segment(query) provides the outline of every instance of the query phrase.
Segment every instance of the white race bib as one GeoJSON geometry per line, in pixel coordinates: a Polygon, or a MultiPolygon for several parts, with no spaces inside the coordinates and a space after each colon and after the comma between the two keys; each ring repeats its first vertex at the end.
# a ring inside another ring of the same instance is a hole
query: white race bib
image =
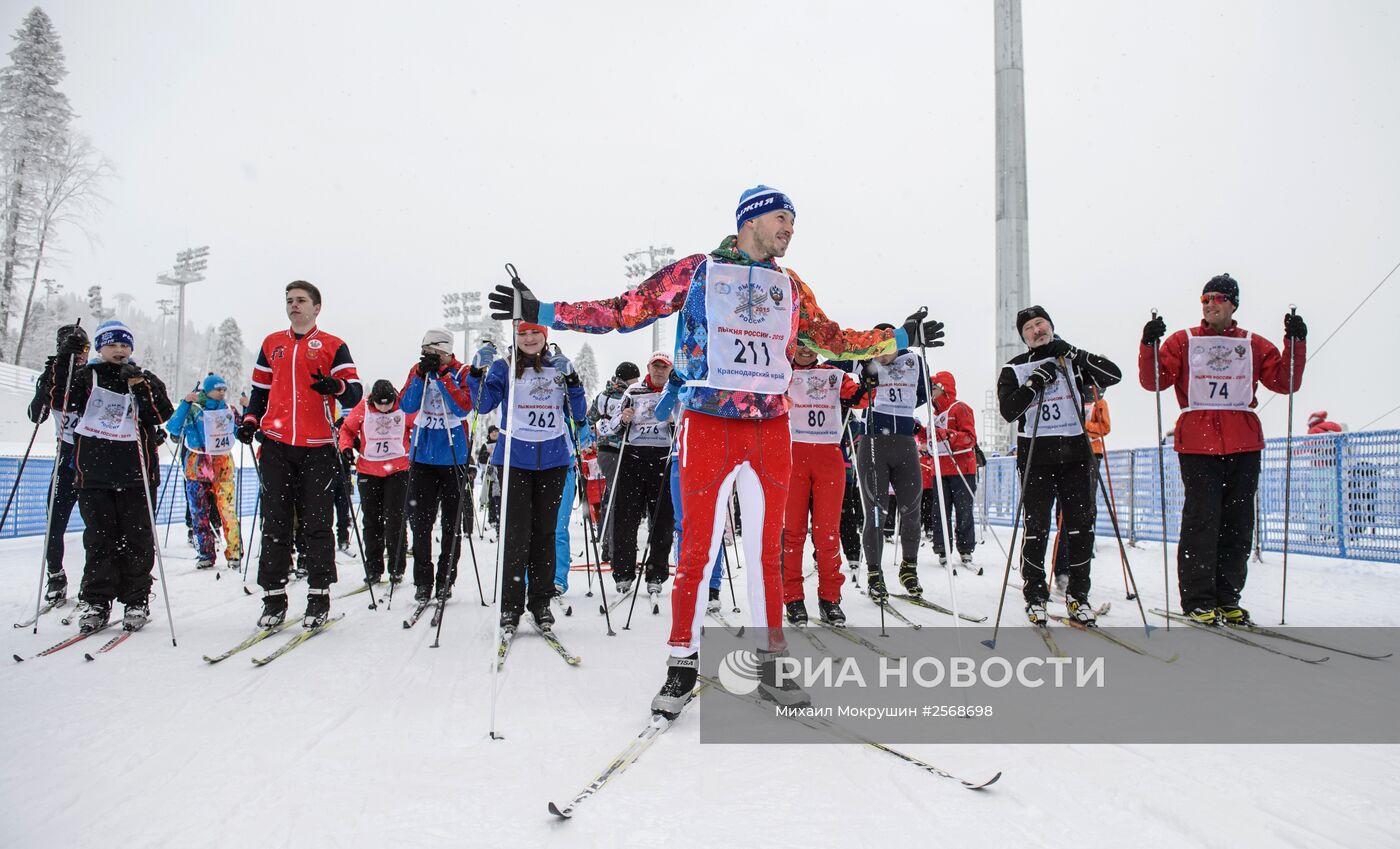
{"type": "Polygon", "coordinates": [[[75,429],[77,434],[123,442],[135,442],[137,438],[137,428],[131,395],[111,392],[96,385],[96,376],[94,372],[92,389],[81,418],[75,429]]]}
{"type": "Polygon", "coordinates": [[[887,365],[872,361],[879,379],[879,385],[875,392],[874,409],[879,413],[907,418],[913,416],[917,401],[917,390],[920,379],[919,359],[917,354],[908,352],[897,357],[887,365]]]}
{"type": "Polygon", "coordinates": [[[1029,420],[1018,435],[1030,438],[1033,430],[1037,435],[1056,436],[1074,436],[1084,433],[1079,418],[1082,403],[1077,388],[1060,370],[1054,358],[1044,358],[1012,366],[1019,383],[1024,384],[1031,373],[1043,363],[1050,363],[1056,367],[1056,379],[1046,386],[1041,396],[1038,408],[1032,407],[1026,411],[1026,419],[1036,415],[1039,420],[1038,425],[1029,420]]]}
{"type": "Polygon", "coordinates": [[[537,373],[533,368],[526,368],[519,379],[514,381],[511,398],[513,405],[509,423],[513,438],[531,442],[545,442],[565,435],[566,431],[564,405],[565,395],[563,375],[558,375],[554,368],[545,367],[537,373]]]}
{"type": "Polygon", "coordinates": [[[658,420],[655,415],[655,409],[661,398],[661,392],[645,392],[628,395],[634,412],[628,436],[628,444],[643,447],[669,447],[671,440],[670,423],[658,420]]]}
{"type": "Polygon", "coordinates": [[[791,365],[786,353],[792,333],[795,290],[790,278],[784,273],[761,267],[726,264],[708,260],[706,271],[706,317],[708,329],[708,378],[689,384],[717,389],[775,395],[786,393],[791,379],[791,365]]]}
{"type": "Polygon", "coordinates": [[[441,385],[441,381],[437,379],[427,380],[424,391],[421,409],[415,425],[430,429],[444,430],[460,424],[461,419],[449,411],[443,397],[444,390],[441,385]]]}
{"type": "MultiPolygon", "coordinates": [[[[948,425],[949,412],[951,411],[951,406],[949,410],[939,413],[934,416],[933,423],[930,429],[935,437],[937,429],[947,429],[948,425]]],[[[935,440],[935,455],[941,457],[952,457],[952,452],[948,440],[935,440]]]]}
{"type": "Polygon", "coordinates": [[[840,394],[844,372],[830,367],[794,370],[788,393],[791,403],[789,422],[791,439],[796,442],[823,444],[836,444],[840,442],[843,423],[840,394]]]}
{"type": "Polygon", "coordinates": [[[210,410],[205,410],[202,415],[202,422],[204,434],[204,453],[211,455],[226,455],[231,452],[234,430],[234,418],[232,410],[225,408],[210,410]]]}
{"type": "Polygon", "coordinates": [[[52,418],[57,437],[67,444],[73,444],[75,431],[81,416],[77,411],[65,411],[61,413],[55,412],[52,418]]]}
{"type": "Polygon", "coordinates": [[[1249,410],[1254,397],[1252,342],[1251,335],[1241,338],[1188,335],[1188,404],[1185,411],[1206,409],[1229,410],[1249,410]]]}
{"type": "Polygon", "coordinates": [[[373,461],[388,461],[407,456],[407,452],[404,446],[404,437],[406,429],[406,415],[400,410],[383,413],[367,408],[364,417],[363,428],[361,434],[361,454],[363,458],[373,461]]]}

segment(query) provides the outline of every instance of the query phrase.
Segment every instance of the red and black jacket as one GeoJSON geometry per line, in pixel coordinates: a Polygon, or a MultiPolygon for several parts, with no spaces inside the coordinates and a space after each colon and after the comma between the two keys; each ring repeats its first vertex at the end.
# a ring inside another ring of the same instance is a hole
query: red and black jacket
{"type": "Polygon", "coordinates": [[[250,418],[257,421],[266,438],[287,445],[305,447],[332,445],[335,439],[326,411],[326,398],[310,388],[317,373],[339,379],[341,386],[335,397],[343,408],[351,409],[360,401],[363,391],[356,368],[347,346],[342,340],[314,327],[310,332],[299,337],[289,329],[271,334],[262,342],[252,376],[252,390],[244,421],[250,418]]]}

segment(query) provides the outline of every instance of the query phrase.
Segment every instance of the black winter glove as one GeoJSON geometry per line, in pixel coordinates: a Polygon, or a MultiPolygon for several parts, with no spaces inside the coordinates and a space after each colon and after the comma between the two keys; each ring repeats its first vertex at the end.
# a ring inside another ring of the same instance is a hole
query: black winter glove
{"type": "Polygon", "coordinates": [[[1057,366],[1052,362],[1044,362],[1028,376],[1026,384],[1036,393],[1042,392],[1046,386],[1055,380],[1057,375],[1057,366]]]}
{"type": "Polygon", "coordinates": [[[1166,333],[1166,326],[1163,318],[1159,315],[1154,317],[1148,322],[1144,326],[1141,340],[1142,344],[1150,346],[1160,341],[1166,333]]]}
{"type": "Polygon", "coordinates": [[[1304,341],[1307,335],[1307,327],[1302,317],[1294,313],[1289,313],[1284,316],[1285,338],[1289,340],[1304,341]]]}
{"type": "Polygon", "coordinates": [[[513,275],[510,285],[498,285],[493,292],[487,294],[492,319],[501,320],[521,319],[534,324],[538,321],[540,302],[518,277],[513,275]]]}
{"type": "Polygon", "coordinates": [[[88,341],[85,335],[79,330],[76,329],[65,334],[59,342],[57,352],[60,358],[67,358],[81,354],[88,345],[88,341]]]}
{"type": "Polygon", "coordinates": [[[430,352],[422,354],[417,368],[417,372],[420,377],[426,377],[430,374],[434,374],[438,373],[442,365],[440,355],[434,352],[430,352]]]}
{"type": "Polygon", "coordinates": [[[348,447],[341,450],[341,455],[347,467],[353,468],[355,463],[355,454],[353,449],[348,447]]]}
{"type": "Polygon", "coordinates": [[[154,433],[153,439],[156,446],[160,446],[166,441],[169,436],[168,431],[163,427],[157,427],[154,433]]]}
{"type": "Polygon", "coordinates": [[[1043,347],[1041,352],[1045,356],[1057,359],[1061,357],[1072,358],[1077,354],[1077,350],[1067,342],[1060,338],[1056,338],[1043,347]]]}
{"type": "Polygon", "coordinates": [[[879,377],[874,361],[866,361],[862,367],[860,382],[861,387],[867,391],[872,391],[879,387],[879,377]]]}
{"type": "Polygon", "coordinates": [[[236,430],[236,439],[248,446],[252,443],[254,435],[258,429],[258,423],[254,418],[249,417],[239,424],[236,430]]]}
{"type": "Polygon", "coordinates": [[[344,388],[344,383],[340,379],[325,375],[318,371],[312,375],[314,379],[310,387],[314,391],[322,395],[327,396],[339,394],[344,388]]]}
{"type": "Polygon", "coordinates": [[[910,347],[918,347],[935,348],[944,346],[942,339],[944,323],[934,320],[927,320],[927,311],[924,307],[915,313],[910,315],[903,324],[902,328],[908,337],[910,347]]]}

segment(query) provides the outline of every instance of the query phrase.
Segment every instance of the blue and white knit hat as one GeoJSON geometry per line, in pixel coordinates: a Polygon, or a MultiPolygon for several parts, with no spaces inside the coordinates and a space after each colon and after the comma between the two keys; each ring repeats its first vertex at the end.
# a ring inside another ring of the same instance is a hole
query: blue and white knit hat
{"type": "Polygon", "coordinates": [[[212,392],[222,389],[227,389],[227,383],[222,377],[214,373],[210,373],[205,378],[202,385],[203,392],[207,395],[212,392]]]}
{"type": "Polygon", "coordinates": [[[94,348],[99,349],[108,344],[126,344],[134,349],[134,339],[131,330],[122,322],[114,319],[110,319],[101,323],[96,330],[94,348]]]}
{"type": "Polygon", "coordinates": [[[795,221],[795,208],[790,198],[780,191],[760,184],[743,192],[736,211],[736,231],[742,228],[743,224],[747,221],[765,214],[785,209],[792,213],[795,221]]]}

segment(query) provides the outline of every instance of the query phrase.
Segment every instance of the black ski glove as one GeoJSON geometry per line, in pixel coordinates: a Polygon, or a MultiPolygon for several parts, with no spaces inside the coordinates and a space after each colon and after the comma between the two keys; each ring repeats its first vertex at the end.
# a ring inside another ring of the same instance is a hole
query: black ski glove
{"type": "Polygon", "coordinates": [[[155,445],[158,446],[163,445],[169,436],[168,431],[163,427],[157,427],[154,433],[153,438],[155,445]]]}
{"type": "Polygon", "coordinates": [[[236,436],[238,440],[246,445],[250,445],[253,441],[254,435],[258,429],[258,421],[250,416],[240,423],[236,430],[236,436]]]}
{"type": "Polygon", "coordinates": [[[1076,349],[1063,339],[1059,338],[1055,338],[1041,349],[1040,353],[1048,357],[1057,359],[1063,357],[1073,359],[1078,353],[1076,349]]]}
{"type": "Polygon", "coordinates": [[[81,354],[89,343],[85,334],[75,324],[72,329],[62,335],[58,345],[57,352],[60,358],[67,358],[81,354]]]}
{"type": "Polygon", "coordinates": [[[1289,313],[1284,316],[1285,338],[1289,340],[1305,341],[1307,334],[1307,327],[1302,317],[1294,313],[1289,313]]]}
{"type": "Polygon", "coordinates": [[[936,348],[945,345],[942,341],[944,324],[935,320],[927,319],[927,309],[921,307],[919,311],[909,316],[903,324],[902,328],[908,337],[910,347],[936,348]]]}
{"type": "Polygon", "coordinates": [[[1144,326],[1141,341],[1143,345],[1151,346],[1161,340],[1165,334],[1166,330],[1166,326],[1163,318],[1159,315],[1154,317],[1144,326]]]}
{"type": "Polygon", "coordinates": [[[500,320],[520,319],[532,323],[538,322],[540,302],[518,277],[513,277],[510,285],[498,285],[493,292],[488,294],[488,301],[493,319],[500,320]]]}
{"type": "Polygon", "coordinates": [[[315,392],[324,396],[336,395],[343,391],[344,387],[344,383],[340,379],[322,374],[318,371],[312,375],[314,379],[310,387],[315,392]]]}
{"type": "Polygon", "coordinates": [[[862,372],[860,382],[861,387],[867,392],[875,390],[879,386],[880,380],[875,362],[872,360],[864,363],[862,367],[862,372]]]}
{"type": "Polygon", "coordinates": [[[341,455],[347,467],[353,469],[355,462],[355,454],[352,448],[346,448],[341,450],[341,455]]]}
{"type": "Polygon", "coordinates": [[[1043,391],[1045,387],[1056,379],[1057,373],[1056,365],[1052,362],[1044,362],[1028,376],[1026,383],[1034,392],[1039,393],[1043,391]]]}
{"type": "Polygon", "coordinates": [[[423,353],[417,367],[417,372],[420,377],[426,377],[430,374],[435,374],[439,372],[442,364],[440,355],[434,352],[423,353]]]}

